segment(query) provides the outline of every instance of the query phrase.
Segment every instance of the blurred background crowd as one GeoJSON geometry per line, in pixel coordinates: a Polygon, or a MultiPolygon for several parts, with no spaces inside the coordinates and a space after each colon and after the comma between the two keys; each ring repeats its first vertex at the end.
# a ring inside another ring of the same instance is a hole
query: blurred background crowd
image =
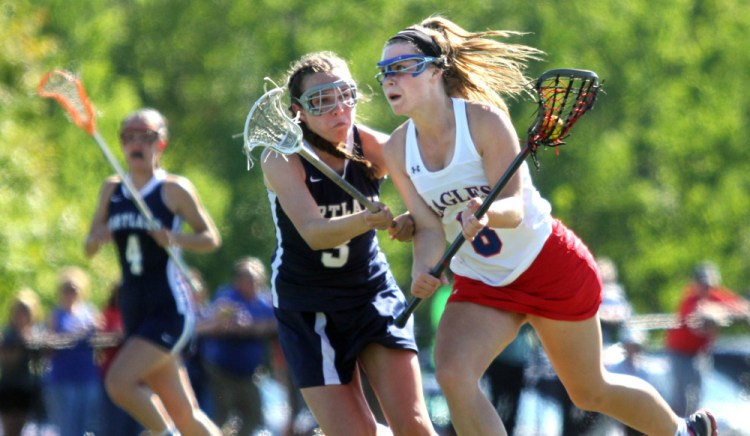
{"type": "MultiPolygon", "coordinates": [[[[113,285],[104,307],[96,307],[88,297],[91,285],[88,274],[79,267],[64,267],[58,272],[56,304],[45,308],[36,292],[29,288],[20,289],[9,306],[8,320],[0,337],[0,416],[4,435],[138,435],[143,429],[108,399],[101,380],[117,350],[122,331],[117,304],[118,285],[113,285]]],[[[597,259],[605,286],[599,314],[605,351],[604,362],[610,371],[636,375],[653,383],[678,413],[707,406],[715,411],[722,434],[749,434],[741,424],[750,404],[750,304],[747,298],[722,286],[720,270],[712,261],[696,264],[680,305],[668,314],[636,314],[619,279],[616,265],[608,258],[597,259]]],[[[289,379],[276,338],[276,327],[264,264],[255,257],[241,257],[233,265],[226,283],[208,290],[199,271],[193,269],[194,279],[199,285],[193,301],[198,320],[195,338],[182,357],[201,407],[230,435],[315,435],[316,424],[289,379]]],[[[492,400],[511,435],[625,435],[638,434],[605,417],[577,409],[567,397],[532,329],[524,327],[515,342],[488,368],[482,386],[492,400]]],[[[428,406],[437,429],[444,435],[453,435],[448,410],[432,374],[431,344],[424,344],[421,355],[428,406]]],[[[445,286],[431,301],[429,330],[436,326],[451,287],[445,286]]],[[[378,411],[377,400],[372,396],[373,409],[378,411]]]]}

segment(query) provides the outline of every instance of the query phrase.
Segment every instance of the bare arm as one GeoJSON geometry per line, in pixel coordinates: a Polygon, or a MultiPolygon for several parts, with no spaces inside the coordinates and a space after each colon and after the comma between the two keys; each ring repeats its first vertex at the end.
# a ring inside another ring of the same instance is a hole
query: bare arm
{"type": "Polygon", "coordinates": [[[109,177],[103,184],[101,188],[97,206],[92,221],[89,232],[84,244],[84,251],[87,257],[91,257],[95,255],[102,245],[112,240],[112,236],[107,225],[108,208],[110,199],[119,182],[119,177],[109,177]]]}
{"type": "Polygon", "coordinates": [[[165,201],[170,210],[184,219],[193,232],[189,233],[173,232],[168,229],[161,229],[150,233],[161,246],[175,245],[194,252],[213,252],[221,246],[221,237],[210,215],[203,205],[192,183],[184,177],[170,175],[164,186],[164,195],[165,201]]]}
{"type": "Polygon", "coordinates": [[[323,216],[315,200],[309,191],[305,182],[305,171],[298,155],[283,156],[275,152],[266,150],[261,158],[265,183],[277,196],[282,207],[302,237],[312,250],[319,250],[335,248],[364,233],[374,228],[381,229],[386,229],[392,220],[392,215],[389,209],[384,205],[380,204],[380,211],[374,214],[366,209],[357,213],[344,216],[327,218],[323,216]]]}
{"type": "MultiPolygon", "coordinates": [[[[483,167],[490,186],[494,186],[520,152],[518,137],[509,117],[503,112],[498,109],[475,103],[467,103],[467,115],[469,120],[471,135],[479,153],[482,158],[483,167]]],[[[473,240],[474,236],[486,226],[494,228],[515,228],[522,222],[524,217],[522,195],[522,177],[517,171],[491,205],[482,219],[476,219],[473,215],[483,202],[480,198],[471,199],[462,215],[462,223],[464,236],[469,240],[473,240]]]]}

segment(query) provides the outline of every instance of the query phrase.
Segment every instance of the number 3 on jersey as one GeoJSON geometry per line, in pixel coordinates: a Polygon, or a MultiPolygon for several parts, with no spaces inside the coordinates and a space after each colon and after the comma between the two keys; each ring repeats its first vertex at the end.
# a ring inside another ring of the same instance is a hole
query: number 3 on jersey
{"type": "MultiPolygon", "coordinates": [[[[484,257],[490,257],[499,253],[502,247],[502,242],[498,234],[494,230],[487,226],[485,226],[476,236],[472,242],[471,240],[471,245],[476,253],[484,257]]],[[[456,216],[456,220],[461,224],[461,213],[459,212],[456,216]]]]}
{"type": "Polygon", "coordinates": [[[324,251],[321,258],[321,261],[324,266],[328,268],[341,268],[347,263],[349,255],[349,251],[348,240],[347,242],[331,250],[324,251]]]}
{"type": "Polygon", "coordinates": [[[134,234],[128,236],[126,247],[125,257],[130,267],[131,274],[135,276],[140,276],[143,271],[143,257],[138,236],[134,234]]]}

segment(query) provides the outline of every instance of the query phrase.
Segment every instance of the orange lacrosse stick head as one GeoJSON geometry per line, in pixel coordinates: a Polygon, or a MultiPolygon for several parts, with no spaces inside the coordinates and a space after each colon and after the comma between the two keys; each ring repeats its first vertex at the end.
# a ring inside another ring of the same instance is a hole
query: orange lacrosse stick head
{"type": "Polygon", "coordinates": [[[45,98],[51,98],[57,101],[67,112],[75,124],[87,132],[88,134],[93,135],[96,129],[95,123],[94,110],[93,106],[88,97],[80,79],[68,71],[62,70],[52,70],[44,76],[37,87],[37,91],[39,95],[45,98]]]}

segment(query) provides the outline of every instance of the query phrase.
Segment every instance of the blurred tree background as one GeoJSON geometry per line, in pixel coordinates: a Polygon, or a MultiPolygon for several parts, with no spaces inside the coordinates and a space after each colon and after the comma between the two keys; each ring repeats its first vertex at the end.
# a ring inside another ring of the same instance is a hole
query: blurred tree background
{"type": "MultiPolygon", "coordinates": [[[[100,303],[119,274],[113,249],[106,249],[91,261],[84,257],[82,247],[102,180],[113,172],[92,139],[70,123],[59,105],[36,96],[35,87],[44,73],[54,68],[70,69],[82,78],[98,112],[98,128],[119,158],[117,127],[123,116],[139,106],[155,106],[170,119],[171,141],[163,159],[166,169],[191,178],[221,230],[225,246],[216,254],[185,257],[203,272],[211,289],[229,278],[231,261],[247,253],[269,260],[275,240],[260,169],[247,170],[240,134],[248,109],[262,93],[267,75],[280,84],[291,61],[308,51],[333,50],[349,60],[356,79],[370,98],[358,110],[361,120],[388,133],[404,120],[392,114],[373,77],[383,44],[395,32],[430,15],[442,14],[469,30],[504,29],[530,32],[511,41],[536,46],[547,53],[545,60],[530,65],[530,77],[560,67],[595,70],[603,80],[605,92],[557,156],[553,151],[540,152],[541,170],[534,174],[538,188],[553,203],[553,212],[579,234],[597,256],[610,256],[618,265],[622,281],[639,312],[672,311],[695,262],[710,258],[720,265],[726,286],[745,292],[749,281],[750,151],[745,133],[750,116],[750,94],[745,83],[750,66],[747,38],[750,33],[750,4],[745,0],[697,0],[565,2],[464,0],[460,2],[362,0],[335,4],[303,0],[136,0],[0,0],[0,299],[4,302],[23,285],[33,287],[50,304],[54,299],[54,277],[61,266],[81,265],[93,275],[93,299],[100,303]]],[[[409,288],[410,245],[390,242],[384,233],[381,241],[403,289],[409,288]]],[[[536,107],[528,99],[510,102],[517,129],[522,137],[536,107]]],[[[387,181],[383,198],[398,213],[404,207],[387,181]]]]}

